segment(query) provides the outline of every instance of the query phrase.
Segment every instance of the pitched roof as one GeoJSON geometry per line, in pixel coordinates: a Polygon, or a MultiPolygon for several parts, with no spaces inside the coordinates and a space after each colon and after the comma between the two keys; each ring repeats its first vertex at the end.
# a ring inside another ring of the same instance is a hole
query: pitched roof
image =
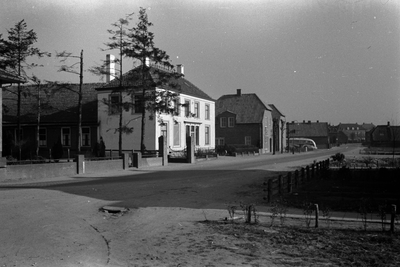
{"type": "Polygon", "coordinates": [[[280,117],[285,117],[285,115],[284,115],[278,110],[274,104],[268,104],[269,108],[270,106],[273,112],[274,113],[275,113],[280,117]]]}
{"type": "Polygon", "coordinates": [[[309,137],[328,136],[328,123],[324,122],[313,122],[299,123],[295,123],[291,122],[293,123],[289,123],[289,132],[295,130],[295,132],[290,134],[291,137],[303,137],[307,136],[309,137]]]}
{"type": "MultiPolygon", "coordinates": [[[[165,89],[179,93],[185,94],[191,96],[213,101],[215,101],[203,91],[189,81],[182,77],[176,78],[173,77],[168,80],[169,84],[173,84],[177,87],[173,87],[168,85],[161,89],[165,89]]],[[[131,88],[134,86],[138,86],[141,79],[140,72],[141,74],[141,67],[139,66],[123,74],[122,79],[122,88],[131,88]]],[[[106,89],[117,89],[120,87],[120,83],[118,79],[114,79],[108,83],[103,86],[95,89],[100,91],[106,89]]],[[[166,70],[161,70],[154,66],[150,66],[150,74],[153,81],[158,80],[158,72],[166,70]]]]}
{"type": "Polygon", "coordinates": [[[266,111],[272,111],[256,94],[252,93],[253,94],[244,94],[224,95],[219,98],[216,103],[216,115],[218,115],[225,111],[229,111],[236,114],[236,123],[261,123],[263,119],[264,113],[266,111]]]}
{"type": "Polygon", "coordinates": [[[25,79],[19,76],[5,70],[1,69],[0,70],[0,86],[1,84],[12,83],[16,83],[20,82],[21,83],[25,83],[26,81],[25,79]]]}
{"type": "Polygon", "coordinates": [[[375,127],[375,125],[371,123],[363,123],[361,126],[367,131],[369,131],[375,127]]]}
{"type": "MultiPolygon", "coordinates": [[[[41,92],[40,97],[42,106],[41,111],[41,123],[73,123],[77,121],[77,116],[78,94],[70,90],[78,91],[79,84],[62,84],[57,86],[49,84],[46,84],[41,86],[41,92]],[[71,90],[64,89],[67,87],[71,90]]],[[[29,86],[22,86],[21,111],[21,123],[36,123],[37,115],[37,87],[31,85],[29,86]]],[[[100,83],[87,83],[82,86],[83,95],[82,104],[82,122],[97,122],[97,93],[95,88],[100,86],[100,83]]],[[[5,123],[15,123],[17,114],[17,95],[11,91],[15,92],[17,87],[13,87],[3,88],[3,103],[6,107],[3,113],[3,119],[5,123]]]]}

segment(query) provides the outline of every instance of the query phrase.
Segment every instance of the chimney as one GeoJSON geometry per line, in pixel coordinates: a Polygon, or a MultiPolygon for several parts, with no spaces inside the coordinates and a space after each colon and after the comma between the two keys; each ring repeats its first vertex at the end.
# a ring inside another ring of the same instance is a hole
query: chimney
{"type": "Polygon", "coordinates": [[[177,73],[183,75],[184,75],[184,65],[182,64],[177,64],[177,73]]]}
{"type": "Polygon", "coordinates": [[[241,96],[241,89],[237,89],[237,96],[241,96]]]}
{"type": "Polygon", "coordinates": [[[319,120],[315,121],[318,123],[319,123],[319,120]]]}
{"type": "Polygon", "coordinates": [[[106,57],[106,81],[107,83],[111,81],[115,78],[115,56],[110,54],[107,54],[106,57]]]}
{"type": "Polygon", "coordinates": [[[390,126],[390,121],[388,121],[387,124],[387,126],[390,126]]]}
{"type": "Polygon", "coordinates": [[[150,67],[150,58],[148,57],[146,57],[145,61],[145,65],[148,67],[150,67]]]}

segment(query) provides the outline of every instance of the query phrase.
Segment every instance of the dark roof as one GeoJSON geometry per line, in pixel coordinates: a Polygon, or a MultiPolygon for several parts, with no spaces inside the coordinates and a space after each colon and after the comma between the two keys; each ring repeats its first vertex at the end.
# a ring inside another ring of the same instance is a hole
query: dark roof
{"type": "Polygon", "coordinates": [[[313,122],[299,123],[295,123],[291,122],[293,123],[289,123],[289,128],[290,136],[293,137],[304,137],[308,136],[309,137],[328,136],[328,123],[324,122],[313,122]],[[291,130],[295,130],[294,134],[291,130]]]}
{"type": "Polygon", "coordinates": [[[0,70],[0,86],[1,84],[12,83],[25,83],[26,81],[25,79],[19,76],[5,70],[1,69],[0,70]]]}
{"type": "Polygon", "coordinates": [[[361,126],[367,131],[369,131],[375,127],[375,125],[371,123],[363,123],[361,126]]]}
{"type": "Polygon", "coordinates": [[[263,119],[264,113],[266,111],[272,111],[256,94],[235,94],[233,95],[224,95],[219,98],[216,103],[216,114],[217,116],[225,111],[229,111],[236,114],[236,123],[261,123],[263,119]]]}
{"type": "MultiPolygon", "coordinates": [[[[271,108],[273,112],[274,113],[275,113],[280,117],[285,117],[285,115],[284,115],[278,110],[274,104],[270,104],[267,106],[271,107],[271,108]]],[[[274,117],[274,114],[273,115],[274,117]]]]}
{"type": "MultiPolygon", "coordinates": [[[[175,88],[171,86],[166,85],[161,89],[166,89],[172,91],[208,100],[214,101],[213,99],[200,89],[190,82],[181,76],[180,78],[170,78],[169,83],[177,86],[175,88]]],[[[122,87],[127,88],[131,88],[134,86],[138,86],[141,77],[140,75],[141,71],[141,67],[139,66],[125,73],[122,77],[122,87]]],[[[95,89],[100,91],[106,89],[113,89],[117,90],[120,86],[119,83],[120,83],[118,79],[114,79],[108,83],[103,86],[95,89]]],[[[158,72],[163,71],[153,66],[150,69],[151,79],[152,77],[153,81],[157,79],[158,75],[157,74],[158,72]]]]}
{"type": "MultiPolygon", "coordinates": [[[[54,85],[46,84],[41,87],[40,97],[42,106],[41,111],[41,123],[72,123],[77,122],[77,116],[78,94],[70,90],[78,91],[80,84],[66,84],[54,85]],[[71,90],[66,89],[68,86],[71,90]]],[[[29,86],[22,86],[21,111],[21,123],[36,123],[37,117],[37,87],[31,85],[29,86]]],[[[100,86],[100,83],[87,83],[82,86],[83,95],[82,104],[82,122],[97,122],[97,93],[95,88],[100,86]]],[[[3,111],[3,119],[5,123],[16,123],[17,109],[17,95],[9,91],[16,92],[16,86],[3,88],[3,104],[7,107],[3,111]]]]}

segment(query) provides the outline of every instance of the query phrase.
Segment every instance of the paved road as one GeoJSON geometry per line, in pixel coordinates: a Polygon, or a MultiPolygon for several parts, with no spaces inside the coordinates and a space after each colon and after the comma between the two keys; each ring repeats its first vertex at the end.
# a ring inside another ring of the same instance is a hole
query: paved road
{"type": "MultiPolygon", "coordinates": [[[[298,154],[284,154],[236,157],[222,157],[217,160],[198,163],[194,165],[184,164],[171,164],[167,167],[161,167],[136,170],[100,175],[87,175],[70,179],[29,183],[17,185],[17,187],[36,188],[59,191],[71,194],[88,197],[100,200],[112,201],[116,205],[130,208],[139,207],[176,207],[214,209],[224,209],[230,203],[251,203],[261,207],[264,203],[262,185],[265,180],[277,175],[276,171],[281,171],[292,167],[303,166],[311,163],[316,159],[325,159],[337,152],[345,153],[357,149],[354,147],[342,147],[329,150],[321,150],[298,154]]],[[[7,186],[3,185],[1,190],[5,190],[7,186]]]]}

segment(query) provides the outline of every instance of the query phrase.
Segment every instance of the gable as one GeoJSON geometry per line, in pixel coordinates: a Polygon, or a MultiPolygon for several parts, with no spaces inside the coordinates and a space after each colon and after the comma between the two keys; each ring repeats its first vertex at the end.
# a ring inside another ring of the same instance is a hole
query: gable
{"type": "Polygon", "coordinates": [[[242,94],[240,95],[226,95],[222,96],[217,100],[216,105],[216,114],[217,116],[225,111],[229,111],[236,114],[236,123],[262,123],[264,116],[265,111],[270,111],[270,109],[260,100],[256,94],[242,94]]]}

